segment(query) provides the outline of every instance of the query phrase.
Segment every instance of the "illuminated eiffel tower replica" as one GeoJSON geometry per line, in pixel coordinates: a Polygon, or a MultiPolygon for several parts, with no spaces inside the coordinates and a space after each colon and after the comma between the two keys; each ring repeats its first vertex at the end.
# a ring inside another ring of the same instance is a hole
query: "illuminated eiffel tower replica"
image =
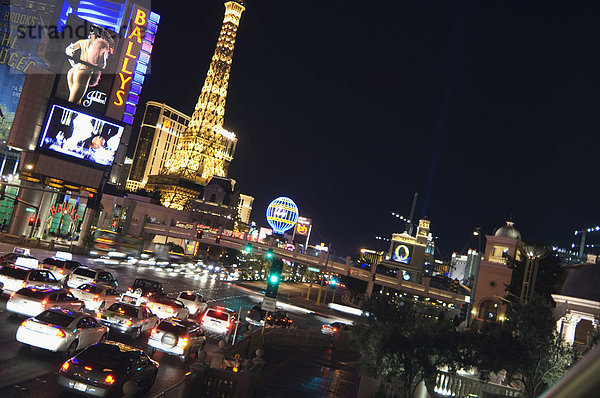
{"type": "Polygon", "coordinates": [[[241,16],[245,9],[244,2],[239,0],[225,2],[225,15],[215,51],[200,95],[190,122],[182,136],[172,157],[167,161],[165,169],[158,175],[150,176],[146,186],[149,191],[159,191],[161,195],[161,203],[166,207],[183,210],[190,199],[196,198],[213,176],[227,177],[229,165],[233,158],[237,141],[235,134],[224,129],[223,124],[228,84],[236,35],[241,16]]]}

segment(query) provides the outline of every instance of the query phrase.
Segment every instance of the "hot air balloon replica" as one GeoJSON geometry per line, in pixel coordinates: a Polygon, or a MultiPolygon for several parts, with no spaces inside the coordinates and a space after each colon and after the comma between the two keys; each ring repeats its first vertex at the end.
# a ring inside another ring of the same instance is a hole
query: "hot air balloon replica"
{"type": "Polygon", "coordinates": [[[283,234],[288,230],[294,226],[298,219],[299,214],[297,205],[290,198],[284,197],[278,197],[271,202],[267,208],[266,214],[268,223],[272,228],[274,233],[283,234]]]}

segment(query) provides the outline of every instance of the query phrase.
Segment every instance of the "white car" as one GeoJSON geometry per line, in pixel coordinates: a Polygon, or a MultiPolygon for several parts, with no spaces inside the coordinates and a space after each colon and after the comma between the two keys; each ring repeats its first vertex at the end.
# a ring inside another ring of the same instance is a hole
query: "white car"
{"type": "Polygon", "coordinates": [[[196,358],[199,351],[205,347],[206,338],[198,323],[188,320],[175,319],[162,320],[157,327],[153,329],[148,340],[148,345],[149,353],[152,354],[158,350],[169,354],[176,355],[185,360],[191,357],[196,358]]]}
{"type": "Polygon", "coordinates": [[[107,307],[120,300],[120,293],[110,286],[105,286],[88,283],[89,284],[84,284],[75,289],[70,289],[71,293],[77,298],[83,301],[87,310],[96,311],[107,307]]]}
{"type": "Polygon", "coordinates": [[[97,320],[104,325],[108,326],[113,331],[130,335],[135,338],[139,337],[143,333],[151,330],[159,323],[160,319],[143,306],[137,307],[130,304],[120,302],[112,304],[109,308],[97,312],[97,320]]]}
{"type": "Polygon", "coordinates": [[[226,308],[218,307],[216,308],[208,308],[202,317],[200,322],[202,330],[208,334],[220,336],[226,339],[232,334],[237,322],[237,314],[233,311],[226,308]]]}
{"type": "Polygon", "coordinates": [[[185,305],[181,301],[169,298],[165,296],[158,296],[160,297],[155,297],[148,301],[145,305],[151,312],[157,316],[162,319],[170,318],[174,317],[180,319],[188,319],[189,311],[185,305]]]}
{"type": "Polygon", "coordinates": [[[76,299],[68,290],[51,287],[28,286],[17,291],[11,294],[9,299],[6,304],[6,310],[15,314],[24,315],[31,317],[38,315],[47,309],[57,307],[73,311],[79,311],[83,309],[84,305],[83,301],[76,299]]]}
{"type": "Polygon", "coordinates": [[[117,288],[118,284],[115,278],[110,272],[102,270],[97,270],[82,266],[75,269],[71,274],[66,280],[67,287],[72,288],[77,288],[83,284],[90,283],[106,285],[111,286],[117,288]]]}
{"type": "Polygon", "coordinates": [[[52,258],[47,258],[42,262],[41,267],[52,272],[58,278],[63,281],[77,268],[81,266],[80,262],[75,261],[67,260],[52,258]]]}
{"type": "Polygon", "coordinates": [[[196,292],[186,291],[179,293],[177,299],[181,301],[188,309],[191,316],[198,314],[204,313],[207,307],[206,300],[202,296],[202,295],[196,292]]]}
{"type": "Polygon", "coordinates": [[[44,270],[33,270],[9,267],[10,266],[4,266],[0,271],[0,280],[4,285],[5,292],[11,293],[17,291],[22,288],[28,286],[50,286],[61,287],[61,283],[50,271],[44,270]]]}
{"type": "Polygon", "coordinates": [[[73,356],[76,350],[81,350],[102,341],[107,337],[109,329],[105,326],[100,325],[93,317],[85,313],[57,308],[53,308],[45,311],[35,317],[30,318],[22,323],[17,330],[16,339],[25,346],[32,346],[56,352],[58,351],[65,352],[68,358],[73,356]]]}

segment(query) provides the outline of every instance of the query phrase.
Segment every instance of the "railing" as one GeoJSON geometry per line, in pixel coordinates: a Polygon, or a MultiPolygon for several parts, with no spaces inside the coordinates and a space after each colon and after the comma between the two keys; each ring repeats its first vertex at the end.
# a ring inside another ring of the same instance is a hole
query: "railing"
{"type": "Polygon", "coordinates": [[[436,377],[436,382],[433,393],[445,396],[459,397],[478,396],[480,397],[488,395],[510,397],[520,397],[522,394],[520,390],[506,386],[496,384],[465,376],[439,371],[436,377]]]}
{"type": "MultiPolygon", "coordinates": [[[[520,390],[506,386],[487,382],[477,379],[447,372],[439,371],[436,376],[435,385],[431,392],[431,386],[427,386],[432,397],[454,397],[458,398],[475,397],[521,397],[522,393],[520,390]]],[[[403,397],[403,384],[402,380],[393,380],[389,382],[380,382],[386,398],[398,398],[403,397]]]]}

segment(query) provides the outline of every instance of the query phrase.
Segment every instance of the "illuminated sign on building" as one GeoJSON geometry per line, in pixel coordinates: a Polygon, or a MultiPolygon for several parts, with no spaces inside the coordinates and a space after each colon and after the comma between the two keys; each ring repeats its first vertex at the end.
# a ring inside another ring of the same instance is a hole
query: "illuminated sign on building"
{"type": "Polygon", "coordinates": [[[121,140],[124,127],[103,119],[93,116],[70,107],[53,104],[50,109],[48,119],[43,131],[40,135],[39,148],[46,150],[60,153],[95,163],[99,165],[108,166],[112,165],[113,160],[121,140]]]}
{"type": "Polygon", "coordinates": [[[296,235],[307,236],[309,232],[312,221],[311,219],[303,217],[299,217],[297,222],[295,226],[295,231],[296,235]]]}
{"type": "Polygon", "coordinates": [[[74,222],[79,219],[79,215],[77,212],[77,206],[67,202],[65,202],[60,204],[56,207],[57,206],[52,206],[50,209],[50,215],[53,216],[58,213],[63,212],[69,215],[72,221],[74,222]]]}
{"type": "Polygon", "coordinates": [[[155,35],[160,19],[159,15],[145,8],[135,4],[132,9],[123,45],[123,50],[116,69],[117,76],[114,82],[107,109],[107,116],[120,120],[131,125],[133,121],[149,62],[155,35]]]}
{"type": "Polygon", "coordinates": [[[398,262],[406,264],[410,264],[411,254],[411,250],[409,246],[402,244],[395,244],[392,254],[392,260],[398,262]]]}

